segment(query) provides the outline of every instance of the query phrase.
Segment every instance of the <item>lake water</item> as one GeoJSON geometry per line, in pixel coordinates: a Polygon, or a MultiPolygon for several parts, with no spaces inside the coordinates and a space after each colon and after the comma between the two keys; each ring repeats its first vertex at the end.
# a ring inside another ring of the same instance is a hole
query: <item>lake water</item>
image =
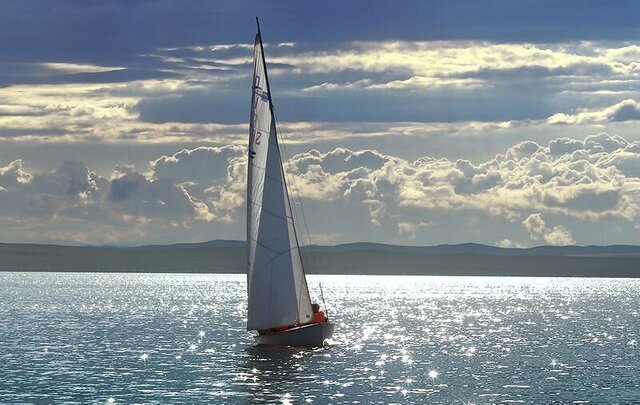
{"type": "Polygon", "coordinates": [[[619,404],[640,403],[639,308],[640,280],[587,279],[345,276],[309,276],[313,296],[318,296],[318,282],[322,283],[330,317],[339,324],[330,346],[313,350],[255,347],[250,333],[245,330],[246,303],[245,276],[235,275],[0,273],[0,403],[115,403],[293,403],[568,404],[572,403],[619,404]]]}

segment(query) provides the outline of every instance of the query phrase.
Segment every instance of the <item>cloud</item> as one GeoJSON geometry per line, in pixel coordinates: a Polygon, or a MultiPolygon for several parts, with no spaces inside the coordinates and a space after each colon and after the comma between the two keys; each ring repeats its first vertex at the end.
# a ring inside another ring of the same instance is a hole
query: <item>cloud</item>
{"type": "MultiPolygon", "coordinates": [[[[425,158],[410,161],[372,151],[353,151],[341,148],[325,153],[313,151],[295,156],[292,161],[293,177],[303,185],[298,188],[304,197],[322,200],[335,200],[362,201],[369,211],[371,223],[379,226],[408,208],[467,213],[462,215],[481,213],[509,220],[520,219],[532,235],[551,243],[570,240],[570,233],[563,227],[546,228],[541,213],[589,221],[597,221],[607,218],[618,218],[636,224],[640,222],[640,201],[637,194],[639,184],[637,176],[640,165],[639,143],[630,143],[618,136],[600,134],[586,137],[583,141],[563,138],[554,139],[545,146],[529,141],[522,142],[487,161],[475,164],[465,160],[456,160],[425,158]]],[[[398,231],[412,236],[411,221],[399,220],[398,231]]]]}
{"type": "Polygon", "coordinates": [[[558,225],[552,228],[548,228],[540,213],[535,213],[528,216],[522,223],[532,239],[536,241],[542,239],[547,243],[551,245],[558,245],[562,246],[576,244],[571,234],[568,229],[561,225],[558,225]]]}
{"type": "Polygon", "coordinates": [[[41,63],[40,65],[48,69],[61,72],[74,74],[81,73],[99,73],[115,71],[120,70],[124,70],[124,67],[112,67],[93,65],[87,65],[72,63],[56,63],[50,62],[48,63],[41,63]]]}
{"type": "MultiPolygon", "coordinates": [[[[626,97],[636,96],[637,79],[635,62],[629,57],[636,50],[595,43],[538,44],[516,43],[500,44],[477,41],[395,41],[367,42],[357,41],[326,44],[299,44],[269,47],[273,76],[286,73],[286,80],[277,80],[276,102],[282,122],[377,122],[492,123],[538,120],[552,124],[565,123],[589,125],[634,120],[638,118],[638,105],[632,97],[608,108],[601,106],[612,98],[600,92],[626,90],[626,97]],[[566,98],[563,94],[577,89],[581,92],[566,98]]],[[[146,67],[115,64],[93,64],[74,61],[3,64],[7,86],[0,89],[0,136],[32,142],[34,138],[42,140],[169,142],[189,140],[225,143],[228,132],[239,135],[238,127],[247,122],[247,93],[251,76],[250,44],[238,43],[162,48],[144,55],[146,67]],[[42,79],[61,75],[66,79],[49,81],[42,79]],[[149,69],[148,74],[136,75],[136,69],[149,69]],[[14,78],[14,74],[31,77],[32,81],[14,78]]]]}
{"type": "Polygon", "coordinates": [[[221,220],[232,221],[232,216],[244,202],[244,198],[246,179],[246,147],[234,146],[226,146],[224,147],[200,147],[193,149],[185,149],[170,156],[163,156],[150,162],[151,178],[167,178],[180,184],[180,187],[197,196],[203,205],[199,207],[212,217],[221,220]]]}
{"type": "Polygon", "coordinates": [[[124,175],[111,181],[107,196],[107,207],[119,213],[144,219],[161,219],[177,221],[203,220],[210,221],[217,218],[202,201],[191,195],[182,187],[169,179],[149,179],[137,172],[133,172],[124,175]]]}
{"type": "Polygon", "coordinates": [[[409,236],[410,240],[415,240],[418,232],[422,229],[433,225],[432,223],[423,221],[417,222],[410,222],[402,221],[397,224],[398,229],[398,233],[402,235],[404,234],[409,236]]]}
{"type": "Polygon", "coordinates": [[[547,123],[554,125],[561,124],[600,124],[608,122],[614,122],[635,121],[640,120],[640,103],[632,99],[625,99],[616,104],[600,110],[594,110],[582,109],[573,114],[557,113],[547,118],[547,123]]]}
{"type": "MultiPolygon", "coordinates": [[[[585,116],[575,120],[567,113],[553,114],[559,109],[583,109],[585,103],[600,105],[612,97],[606,95],[623,91],[629,96],[637,95],[636,63],[628,56],[636,52],[623,44],[584,42],[569,42],[560,44],[498,43],[471,40],[425,41],[355,41],[326,44],[300,43],[285,47],[269,47],[268,55],[272,76],[285,76],[287,80],[279,80],[275,98],[285,121],[412,121],[435,122],[537,120],[549,119],[549,124],[573,120],[584,124],[596,122],[598,117],[585,116]]],[[[222,46],[201,46],[157,51],[157,56],[170,66],[170,70],[182,74],[188,82],[204,84],[198,88],[158,97],[140,99],[135,108],[142,120],[150,122],[219,123],[246,122],[245,94],[250,72],[250,52],[238,44],[222,46]],[[203,75],[202,60],[215,65],[226,72],[223,81],[217,81],[221,73],[210,70],[203,75]]],[[[614,116],[614,120],[629,120],[631,112],[623,110],[614,116]]]]}
{"type": "Polygon", "coordinates": [[[230,145],[222,147],[198,147],[194,149],[184,149],[170,156],[165,155],[150,162],[150,168],[152,172],[152,177],[157,178],[170,178],[177,182],[195,182],[199,184],[210,185],[217,184],[225,181],[230,174],[229,169],[231,162],[245,155],[245,146],[230,145]]]}
{"type": "Polygon", "coordinates": [[[454,88],[469,89],[477,88],[482,86],[482,81],[478,79],[468,78],[453,78],[435,77],[413,76],[406,79],[401,79],[380,83],[374,83],[369,78],[361,79],[354,82],[340,83],[334,83],[326,82],[301,89],[302,91],[312,93],[316,92],[329,91],[362,90],[387,90],[410,89],[424,89],[445,88],[450,87],[454,88]]]}
{"type": "Polygon", "coordinates": [[[1,185],[9,188],[30,183],[32,179],[32,175],[24,169],[24,162],[20,159],[16,159],[7,166],[0,168],[0,181],[2,181],[1,185]]]}
{"type": "MultiPolygon", "coordinates": [[[[306,72],[317,73],[338,72],[348,70],[358,70],[368,72],[379,72],[393,69],[422,77],[475,77],[496,75],[495,72],[526,68],[536,72],[536,76],[559,74],[565,76],[574,69],[586,73],[585,68],[597,67],[596,71],[609,72],[606,67],[603,71],[599,66],[606,66],[609,60],[603,55],[589,55],[586,51],[590,46],[565,47],[553,45],[517,44],[502,44],[468,41],[402,41],[368,42],[358,41],[344,44],[339,49],[306,52],[296,55],[282,52],[270,56],[270,60],[299,68],[306,72]]],[[[621,62],[610,55],[610,59],[621,62]]],[[[623,68],[617,65],[617,70],[623,68]]],[[[517,72],[520,77],[523,72],[517,72]]]]}
{"type": "Polygon", "coordinates": [[[542,217],[540,213],[536,213],[530,215],[522,222],[525,228],[529,233],[532,239],[536,240],[540,238],[545,234],[546,230],[546,224],[542,217]]]}
{"type": "Polygon", "coordinates": [[[103,184],[100,178],[86,168],[81,162],[73,161],[64,161],[55,171],[46,173],[32,173],[27,170],[22,160],[15,160],[5,167],[0,169],[0,184],[6,191],[1,197],[0,212],[4,214],[19,217],[23,215],[52,216],[76,206],[84,205],[92,199],[100,195],[99,184],[103,184]]]}
{"type": "MultiPolygon", "coordinates": [[[[410,160],[372,150],[333,149],[323,152],[314,149],[292,155],[287,164],[287,178],[294,200],[300,197],[313,216],[326,215],[339,221],[338,229],[322,226],[313,233],[320,235],[341,235],[348,240],[358,240],[368,233],[393,234],[411,241],[423,239],[426,226],[435,232],[450,232],[450,221],[457,221],[456,229],[476,229],[479,220],[505,224],[511,233],[501,245],[519,246],[515,224],[521,223],[531,240],[554,244],[569,244],[575,242],[569,226],[615,221],[640,227],[640,143],[603,133],[580,140],[557,138],[544,145],[529,141],[521,142],[482,162],[428,157],[410,160]],[[554,218],[555,224],[549,225],[543,218],[554,218]]],[[[246,156],[244,147],[231,145],[223,147],[202,147],[186,149],[151,160],[145,171],[126,164],[116,165],[110,178],[101,177],[78,161],[65,161],[54,171],[30,171],[21,159],[0,168],[0,219],[20,221],[38,217],[43,224],[68,219],[79,227],[81,223],[117,228],[120,235],[130,231],[133,223],[139,233],[146,234],[152,229],[201,229],[194,235],[203,235],[205,224],[214,224],[239,235],[245,213],[246,156]]]]}
{"type": "Polygon", "coordinates": [[[222,0],[213,3],[166,1],[151,1],[95,3],[64,0],[59,2],[59,10],[45,10],[37,0],[0,4],[0,38],[7,38],[1,44],[8,60],[44,58],[57,61],[71,53],[80,59],[96,62],[107,59],[126,61],[143,52],[159,48],[176,48],[217,43],[235,43],[244,41],[255,32],[254,20],[247,15],[262,16],[265,38],[279,42],[311,42],[412,40],[423,38],[448,39],[472,39],[510,43],[519,41],[552,42],[572,40],[622,40],[633,41],[637,39],[635,14],[638,5],[629,1],[619,1],[614,4],[588,3],[572,0],[550,6],[550,2],[526,2],[527,13],[522,13],[523,5],[505,1],[495,1],[481,4],[471,1],[457,1],[446,3],[409,2],[403,7],[392,8],[382,2],[367,3],[367,19],[362,14],[363,3],[355,2],[348,4],[332,1],[325,4],[319,13],[316,7],[288,2],[268,4],[222,0]],[[15,19],[26,14],[30,19],[15,19]]]}
{"type": "MultiPolygon", "coordinates": [[[[179,183],[183,178],[158,177],[154,171],[149,177],[136,171],[133,167],[125,165],[117,165],[110,180],[103,178],[92,172],[83,164],[77,161],[65,161],[53,172],[37,172],[27,170],[22,160],[17,160],[0,169],[0,184],[4,191],[0,196],[3,215],[19,219],[25,217],[36,216],[51,220],[64,217],[86,221],[88,227],[93,222],[118,224],[130,222],[135,223],[144,223],[148,221],[160,221],[172,226],[179,224],[187,226],[194,221],[223,221],[224,211],[237,209],[238,202],[233,202],[230,207],[224,205],[229,202],[229,198],[213,202],[207,196],[212,193],[210,184],[206,190],[196,189],[197,193],[190,193],[185,185],[179,183]]],[[[224,182],[215,181],[211,182],[217,187],[224,187],[224,182]]],[[[180,163],[181,159],[177,159],[175,163],[180,163]]]]}
{"type": "Polygon", "coordinates": [[[638,65],[639,47],[632,44],[636,34],[635,3],[596,5],[530,3],[526,18],[511,2],[447,2],[446,6],[414,2],[412,15],[380,4],[368,4],[369,15],[385,15],[375,23],[361,17],[361,4],[325,6],[326,13],[291,13],[291,4],[261,5],[225,1],[191,7],[172,0],[98,3],[63,0],[56,11],[44,10],[36,0],[0,3],[0,42],[4,57],[0,65],[0,143],[5,157],[0,192],[18,216],[35,214],[50,221],[75,218],[74,233],[91,240],[79,225],[90,217],[107,224],[113,218],[131,218],[196,227],[208,222],[231,227],[243,205],[244,166],[254,21],[246,18],[247,7],[264,17],[266,48],[280,126],[293,146],[291,181],[310,202],[328,201],[349,210],[359,208],[368,217],[364,225],[397,235],[399,223],[415,223],[416,212],[454,212],[520,222],[534,211],[548,217],[602,222],[606,217],[637,224],[639,149],[634,124],[640,115],[638,65]],[[108,144],[98,162],[86,156],[83,163],[69,161],[55,171],[51,145],[59,151],[67,143],[74,150],[63,156],[82,156],[108,144]],[[598,131],[621,134],[623,138],[607,135],[576,139],[565,138],[598,131]],[[121,162],[122,150],[131,147],[130,162],[121,162]],[[39,170],[29,169],[25,162],[36,163],[39,170]]]}
{"type": "Polygon", "coordinates": [[[526,246],[524,245],[519,243],[505,238],[495,243],[496,246],[504,248],[522,248],[526,246]]]}
{"type": "Polygon", "coordinates": [[[544,240],[551,245],[563,246],[576,244],[571,234],[564,226],[558,225],[544,235],[544,240]]]}
{"type": "Polygon", "coordinates": [[[610,121],[635,121],[640,120],[640,103],[634,100],[628,99],[624,100],[613,107],[613,111],[611,113],[610,121]]]}

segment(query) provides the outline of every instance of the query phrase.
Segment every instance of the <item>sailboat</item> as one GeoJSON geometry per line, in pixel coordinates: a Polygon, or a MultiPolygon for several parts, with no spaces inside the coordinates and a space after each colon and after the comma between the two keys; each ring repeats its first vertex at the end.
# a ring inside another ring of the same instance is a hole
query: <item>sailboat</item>
{"type": "Polygon", "coordinates": [[[248,151],[247,211],[248,303],[247,329],[259,331],[255,338],[258,344],[318,347],[332,336],[335,325],[327,320],[315,322],[288,191],[270,89],[259,23],[257,19],[257,32],[254,47],[254,65],[248,151]]]}

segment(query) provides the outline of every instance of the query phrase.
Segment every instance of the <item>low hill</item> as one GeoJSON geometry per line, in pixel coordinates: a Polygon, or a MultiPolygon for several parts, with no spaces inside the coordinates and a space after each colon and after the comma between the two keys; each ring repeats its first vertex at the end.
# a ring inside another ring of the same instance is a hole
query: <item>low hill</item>
{"type": "MultiPolygon", "coordinates": [[[[640,277],[640,246],[619,245],[609,246],[569,246],[563,247],[543,246],[525,249],[501,248],[477,244],[442,245],[425,247],[388,245],[371,243],[354,243],[335,246],[309,246],[302,248],[307,273],[340,274],[442,275],[505,276],[575,276],[598,277],[640,277]]],[[[246,265],[246,254],[245,243],[240,241],[211,241],[202,243],[129,247],[41,245],[37,244],[0,244],[0,271],[52,271],[210,273],[244,273],[246,265]]]]}

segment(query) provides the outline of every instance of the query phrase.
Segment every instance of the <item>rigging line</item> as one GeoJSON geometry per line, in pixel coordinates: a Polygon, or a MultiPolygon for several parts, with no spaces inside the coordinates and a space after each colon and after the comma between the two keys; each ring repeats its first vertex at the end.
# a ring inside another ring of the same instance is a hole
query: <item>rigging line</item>
{"type": "MultiPolygon", "coordinates": [[[[297,203],[298,201],[300,215],[302,218],[305,228],[307,240],[307,244],[311,258],[317,270],[318,264],[315,257],[313,253],[313,245],[311,237],[311,234],[306,214],[305,213],[300,191],[294,176],[289,173],[289,178],[297,197],[297,203]]],[[[286,136],[280,127],[277,118],[276,120],[275,105],[274,108],[274,119],[277,127],[277,131],[282,137],[284,141],[286,136]]],[[[281,144],[286,160],[289,161],[289,155],[287,151],[286,146],[283,141],[281,144]]]]}
{"type": "MultiPolygon", "coordinates": [[[[319,267],[318,264],[318,260],[313,250],[313,244],[311,238],[311,234],[308,222],[302,201],[300,192],[295,179],[295,176],[289,175],[290,180],[297,197],[299,205],[299,211],[303,221],[305,228],[307,238],[309,253],[307,256],[313,264],[317,271],[319,267]]],[[[289,156],[284,141],[286,136],[279,126],[279,122],[276,115],[275,107],[272,103],[272,108],[273,118],[276,126],[277,132],[281,136],[282,140],[279,144],[281,145],[286,161],[289,161],[289,156]]],[[[284,175],[287,176],[287,172],[283,169],[284,175]]],[[[293,217],[293,210],[292,215],[293,217]]]]}
{"type": "MultiPolygon", "coordinates": [[[[308,245],[311,246],[311,235],[306,215],[305,216],[304,207],[301,198],[301,194],[294,175],[288,174],[285,170],[285,175],[287,176],[287,180],[292,186],[295,192],[297,201],[300,208],[299,210],[303,220],[305,226],[308,245]]],[[[286,146],[284,142],[286,136],[279,125],[277,118],[276,120],[275,105],[274,108],[274,118],[278,133],[284,141],[280,143],[286,161],[289,162],[289,155],[287,151],[286,146]]]]}
{"type": "Polygon", "coordinates": [[[276,256],[269,261],[272,261],[281,256],[294,250],[295,249],[294,247],[290,247],[290,248],[284,251],[274,250],[276,249],[271,248],[265,244],[258,241],[255,238],[251,237],[250,239],[255,242],[257,246],[258,245],[276,254],[276,256]]]}
{"type": "Polygon", "coordinates": [[[329,312],[328,314],[328,308],[326,304],[324,296],[322,287],[322,283],[319,283],[319,286],[321,299],[323,303],[324,309],[326,316],[327,320],[328,319],[329,312]]]}
{"type": "Polygon", "coordinates": [[[261,212],[263,212],[279,219],[286,223],[291,224],[293,224],[293,220],[292,217],[286,216],[282,216],[278,214],[263,208],[263,206],[255,202],[251,201],[250,201],[252,205],[253,205],[261,209],[261,212]]]}
{"type": "Polygon", "coordinates": [[[309,290],[305,275],[306,273],[299,242],[297,229],[295,225],[294,214],[287,185],[287,174],[284,167],[280,145],[283,143],[278,141],[278,131],[279,131],[273,104],[271,104],[271,111],[275,134],[275,146],[277,149],[281,172],[285,190],[285,194],[291,217],[291,223],[295,240],[296,248],[303,276],[301,278],[303,288],[299,288],[297,300],[298,304],[298,321],[300,324],[300,308],[303,291],[306,290],[308,295],[309,290]]]}
{"type": "Polygon", "coordinates": [[[266,168],[254,164],[252,167],[260,170],[264,172],[265,172],[264,178],[267,179],[268,179],[280,184],[286,184],[278,179],[272,176],[266,175],[266,168]]]}
{"type": "MultiPolygon", "coordinates": [[[[288,253],[292,252],[297,249],[294,247],[290,247],[289,249],[282,252],[279,252],[263,244],[256,241],[258,245],[263,247],[276,254],[277,255],[273,257],[262,266],[257,269],[260,272],[268,266],[271,268],[270,273],[270,277],[271,277],[269,285],[270,296],[272,295],[273,285],[273,265],[276,260],[280,257],[288,253]]],[[[297,320],[296,325],[300,325],[304,323],[300,320],[300,310],[299,306],[296,315],[297,320]]],[[[271,308],[271,300],[269,300],[269,308],[271,308]]],[[[297,297],[299,303],[300,297],[297,297]]],[[[306,285],[306,280],[303,279],[306,285]]]]}
{"type": "Polygon", "coordinates": [[[267,179],[268,179],[282,185],[285,185],[285,182],[281,181],[278,179],[272,176],[268,175],[265,174],[264,178],[267,179]]]}

